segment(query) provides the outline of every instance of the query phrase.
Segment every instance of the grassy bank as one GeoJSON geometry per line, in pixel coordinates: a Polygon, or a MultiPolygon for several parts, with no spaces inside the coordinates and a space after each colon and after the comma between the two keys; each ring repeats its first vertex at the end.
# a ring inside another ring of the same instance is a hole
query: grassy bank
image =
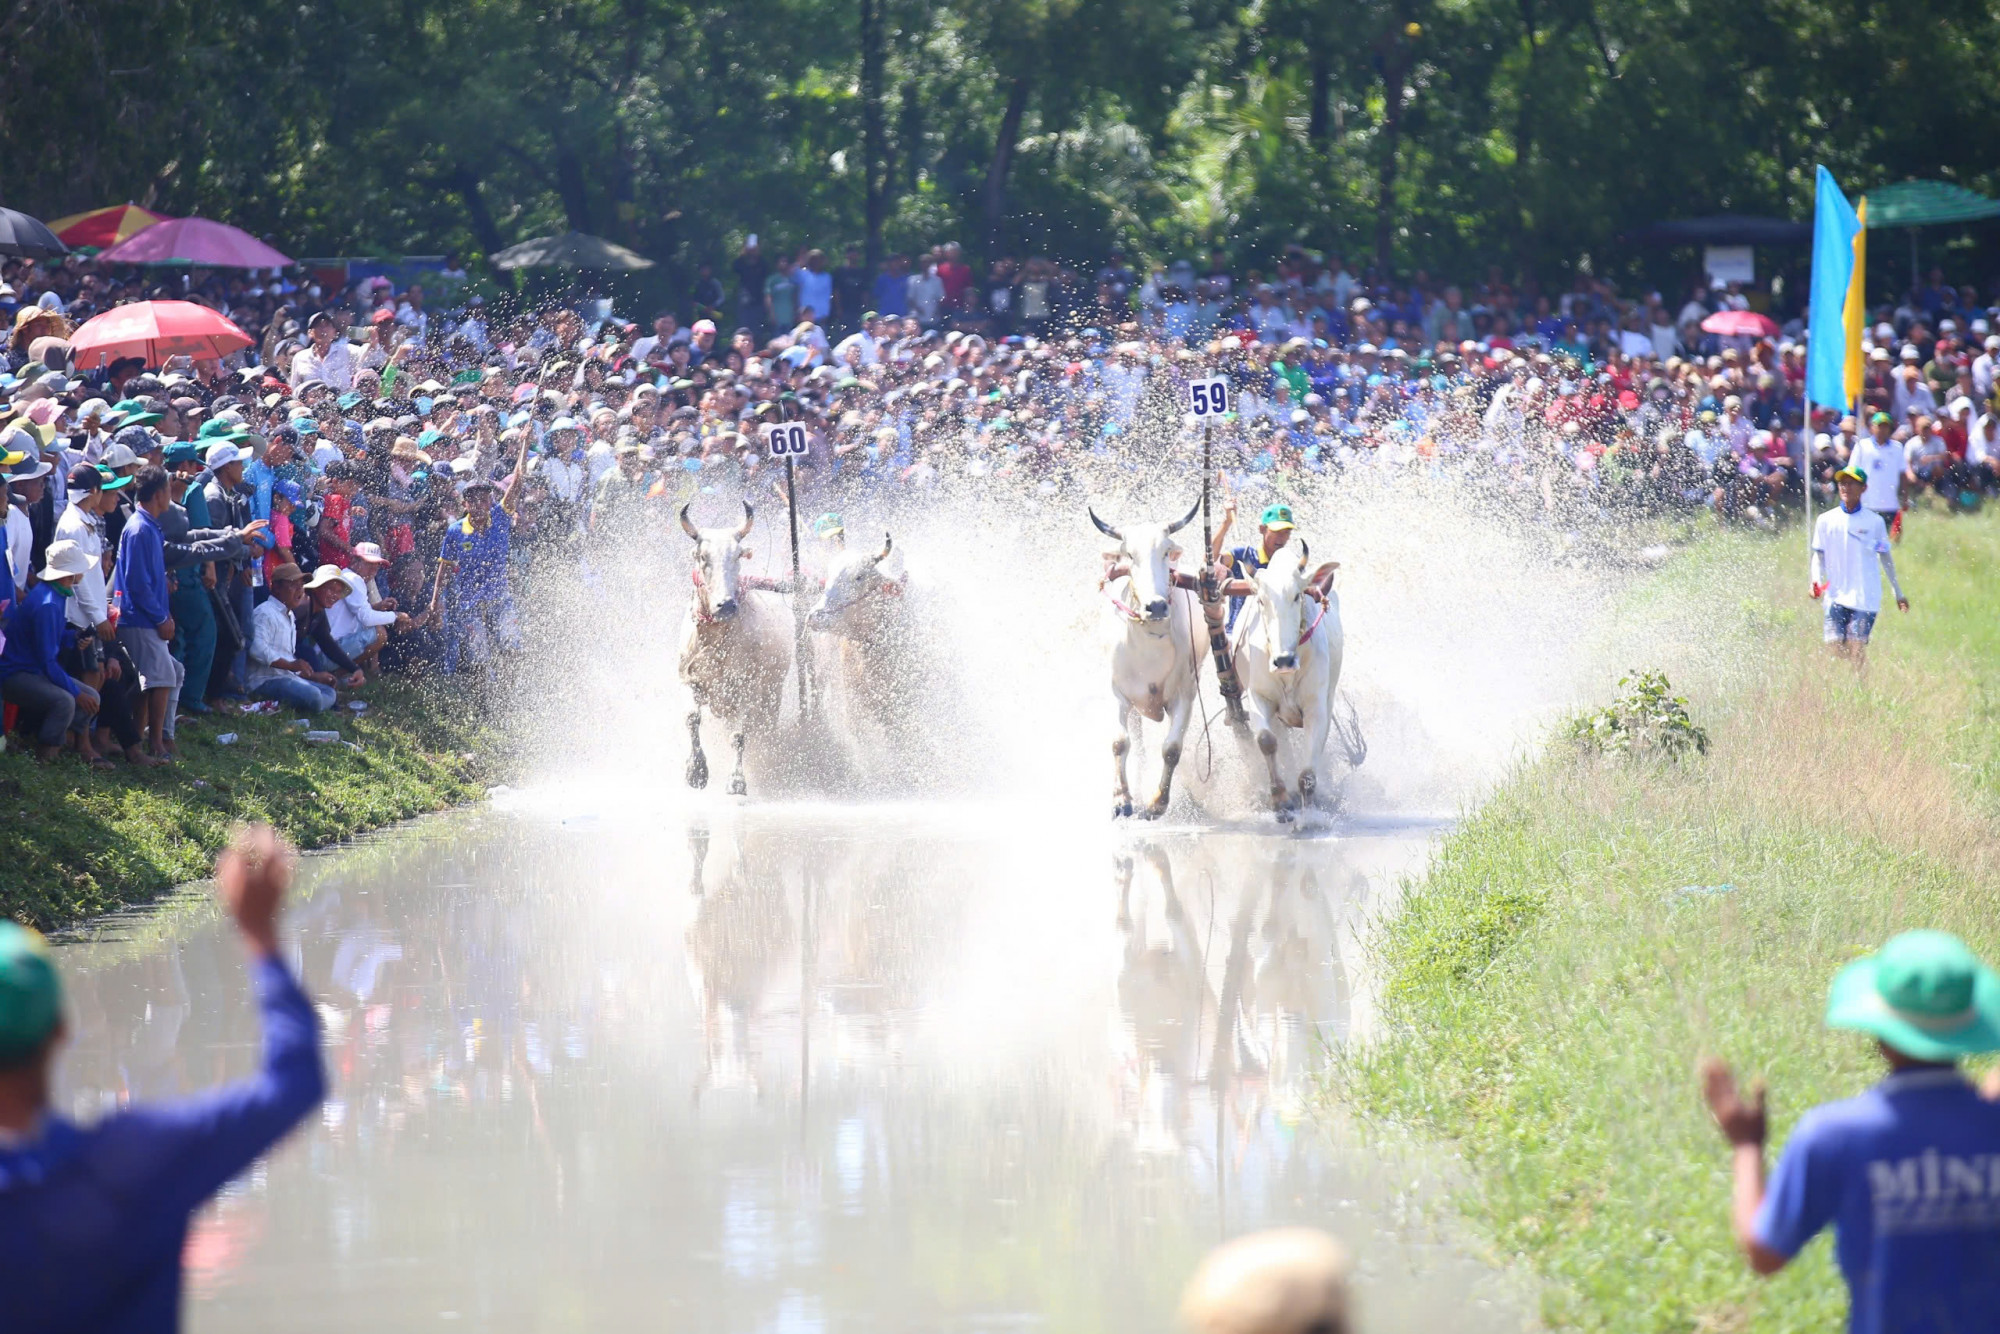
{"type": "Polygon", "coordinates": [[[1759,666],[1728,690],[1697,691],[1691,704],[1714,740],[1709,756],[1677,766],[1639,766],[1581,758],[1560,746],[1520,771],[1452,836],[1383,936],[1388,1038],[1339,1069],[1328,1089],[1364,1110],[1456,1143],[1472,1172],[1467,1208],[1501,1254],[1546,1274],[1549,1324],[1626,1331],[1838,1329],[1846,1301],[1825,1238],[1775,1281],[1753,1280],[1735,1253],[1726,1228],[1727,1156],[1703,1109],[1693,1071],[1709,1052],[1770,1080],[1775,1144],[1809,1104],[1854,1093],[1880,1073],[1867,1039],[1821,1029],[1827,983],[1837,966],[1898,930],[1921,925],[1957,930],[1989,959],[2000,959],[2000,618],[1995,618],[1990,573],[2000,567],[2000,518],[1919,516],[1897,555],[1915,611],[1883,620],[1866,678],[1832,667],[1819,650],[1817,612],[1803,597],[1797,535],[1762,546],[1729,537],[1738,572],[1714,586],[1704,633],[1728,634],[1759,666]]]}
{"type": "Polygon", "coordinates": [[[469,719],[474,712],[462,697],[428,694],[404,683],[382,682],[368,687],[369,711],[359,716],[344,709],[314,722],[359,746],[310,744],[286,716],[213,715],[180,728],[183,763],[159,769],[91,773],[71,759],[41,766],[17,746],[0,756],[0,914],[48,929],[150,898],[176,883],[205,875],[232,822],[249,819],[270,821],[302,847],[313,847],[480,796],[496,738],[469,719]],[[215,738],[232,731],[238,740],[223,746],[215,738]]]}

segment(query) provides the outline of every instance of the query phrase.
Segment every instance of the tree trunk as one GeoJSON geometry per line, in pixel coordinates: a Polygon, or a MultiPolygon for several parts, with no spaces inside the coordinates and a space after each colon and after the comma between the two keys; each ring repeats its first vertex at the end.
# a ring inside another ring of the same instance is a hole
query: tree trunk
{"type": "Polygon", "coordinates": [[[901,96],[899,135],[900,160],[903,188],[910,193],[916,190],[922,163],[922,139],[923,131],[922,110],[915,79],[905,82],[901,96]]]}
{"type": "Polygon", "coordinates": [[[484,202],[480,189],[480,178],[470,168],[461,164],[453,167],[450,179],[452,188],[461,198],[469,222],[483,252],[489,256],[504,248],[505,244],[490,211],[484,202]]]}
{"type": "Polygon", "coordinates": [[[1315,43],[1311,66],[1311,87],[1307,137],[1310,143],[1324,146],[1329,136],[1331,89],[1331,60],[1324,48],[1315,43]]]}
{"type": "Polygon", "coordinates": [[[1530,180],[1535,128],[1533,116],[1535,94],[1538,88],[1540,49],[1536,13],[1536,0],[1519,0],[1519,8],[1528,47],[1527,75],[1518,91],[1517,125],[1515,135],[1516,160],[1513,184],[1515,200],[1517,235],[1516,242],[1517,266],[1522,277],[1534,274],[1536,267],[1533,228],[1530,222],[1530,180]]]}
{"type": "Polygon", "coordinates": [[[560,135],[553,137],[556,159],[556,186],[571,230],[588,233],[594,232],[586,184],[582,165],[565,140],[560,135]]]}
{"type": "Polygon", "coordinates": [[[986,248],[989,258],[999,253],[1005,214],[1006,185],[1031,89],[1027,76],[1017,76],[1012,83],[985,182],[984,197],[986,248]]]}
{"type": "Polygon", "coordinates": [[[1375,243],[1375,266],[1385,277],[1391,270],[1395,216],[1395,189],[1399,163],[1399,149],[1408,54],[1402,31],[1404,20],[1399,11],[1383,59],[1384,114],[1381,157],[1378,170],[1378,200],[1375,243]]]}
{"type": "Polygon", "coordinates": [[[865,260],[868,272],[873,274],[880,263],[888,171],[885,156],[882,96],[884,58],[881,28],[881,0],[860,0],[861,87],[865,202],[865,260]]]}

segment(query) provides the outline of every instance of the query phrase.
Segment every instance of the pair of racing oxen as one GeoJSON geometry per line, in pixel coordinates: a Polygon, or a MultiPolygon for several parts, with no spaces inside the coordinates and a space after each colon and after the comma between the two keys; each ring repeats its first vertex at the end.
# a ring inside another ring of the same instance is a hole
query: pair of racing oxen
{"type": "MultiPolygon", "coordinates": [[[[1202,660],[1208,657],[1200,598],[1174,566],[1182,551],[1177,534],[1199,514],[1199,504],[1177,521],[1109,524],[1091,511],[1090,520],[1117,546],[1108,551],[1107,597],[1116,615],[1110,666],[1116,718],[1114,816],[1163,816],[1197,701],[1202,660]],[[1152,802],[1135,810],[1128,778],[1133,714],[1166,724],[1160,784],[1152,802]]],[[[1319,766],[1332,728],[1344,646],[1337,596],[1325,583],[1333,563],[1313,567],[1303,538],[1287,545],[1256,575],[1229,641],[1250,729],[1268,769],[1271,805],[1282,820],[1318,796],[1319,766]],[[1280,728],[1299,734],[1303,744],[1295,784],[1287,784],[1279,766],[1280,728]]],[[[694,543],[692,596],[680,639],[679,676],[691,693],[689,784],[704,787],[709,774],[700,734],[704,710],[726,723],[736,757],[729,792],[745,793],[744,757],[747,732],[774,727],[794,660],[794,625],[788,606],[767,584],[753,588],[741,570],[755,513],[747,502],[738,528],[698,528],[683,506],[680,523],[694,543]]],[[[834,635],[839,648],[831,660],[832,687],[865,695],[881,675],[866,669],[867,649],[893,642],[902,633],[903,581],[883,567],[894,545],[886,534],[882,549],[843,553],[831,571],[805,626],[834,635]]],[[[895,699],[861,702],[876,712],[897,707],[895,699]]]]}

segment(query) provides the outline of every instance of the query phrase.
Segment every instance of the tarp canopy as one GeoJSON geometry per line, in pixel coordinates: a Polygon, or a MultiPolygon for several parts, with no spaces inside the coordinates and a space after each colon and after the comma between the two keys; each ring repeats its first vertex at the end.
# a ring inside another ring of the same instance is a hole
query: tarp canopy
{"type": "Polygon", "coordinates": [[[1867,192],[1867,226],[1869,230],[1967,222],[2000,217],[2000,203],[1961,186],[1939,181],[1907,181],[1867,192]]]}
{"type": "Polygon", "coordinates": [[[1654,223],[1631,233],[1627,239],[1635,243],[1659,245],[1776,245],[1809,244],[1813,231],[1808,223],[1750,215],[1717,215],[1706,217],[1654,223]]]}
{"type": "Polygon", "coordinates": [[[495,267],[504,270],[527,268],[561,267],[589,270],[638,270],[652,267],[655,261],[605,239],[579,232],[573,231],[557,236],[531,239],[500,251],[490,257],[495,267]]]}

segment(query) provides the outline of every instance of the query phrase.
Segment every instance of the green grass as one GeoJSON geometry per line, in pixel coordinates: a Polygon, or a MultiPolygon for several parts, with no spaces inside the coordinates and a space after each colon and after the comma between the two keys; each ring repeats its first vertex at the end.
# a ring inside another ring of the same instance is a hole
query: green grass
{"type": "Polygon", "coordinates": [[[1865,679],[1829,664],[1817,646],[1817,610],[1805,600],[1797,531],[1774,543],[1727,536],[1701,545],[1636,602],[1706,590],[1708,627],[1728,626],[1755,669],[1713,674],[1735,684],[1694,691],[1694,714],[1714,735],[1711,756],[1672,767],[1584,760],[1559,747],[1521,770],[1451,836],[1382,937],[1387,1037],[1336,1068],[1328,1093],[1458,1147],[1472,1172],[1465,1208],[1502,1256],[1547,1276],[1544,1316],[1552,1326],[1629,1331],[1837,1329],[1846,1301],[1825,1237],[1775,1281],[1750,1277],[1727,1234],[1727,1155],[1700,1102],[1695,1065],[1710,1052],[1770,1081],[1776,1145],[1806,1106],[1854,1093],[1880,1074],[1868,1040],[1820,1027],[1827,984],[1838,965],[1903,928],[1938,925],[1961,933],[1988,959],[2000,959],[2000,830],[2000,635],[1988,572],[2000,567],[2000,518],[1918,515],[1896,557],[1916,610],[1884,620],[1865,679]]]}
{"type": "Polygon", "coordinates": [[[180,728],[183,764],[162,769],[90,773],[72,758],[41,766],[17,743],[0,757],[0,915],[49,930],[155,896],[176,883],[204,876],[234,821],[269,821],[307,849],[481,796],[497,739],[473,720],[477,713],[463,696],[382,681],[367,689],[368,712],[320,715],[313,726],[336,729],[362,749],[307,743],[286,716],[213,715],[180,728]],[[236,744],[219,746],[216,736],[236,732],[236,744]]]}

